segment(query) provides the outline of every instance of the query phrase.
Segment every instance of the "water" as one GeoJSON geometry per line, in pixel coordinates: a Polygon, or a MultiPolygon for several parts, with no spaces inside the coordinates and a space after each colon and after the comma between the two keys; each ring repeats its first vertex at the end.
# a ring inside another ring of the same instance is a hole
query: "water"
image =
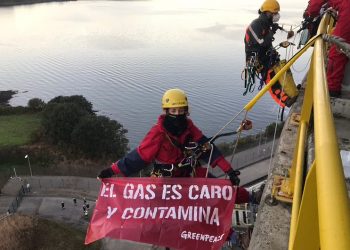
{"type": "MultiPolygon", "coordinates": [[[[131,147],[135,146],[155,122],[161,112],[160,103],[163,92],[167,89],[177,87],[186,91],[189,97],[191,117],[208,137],[214,134],[241,109],[255,95],[249,94],[243,98],[243,82],[240,75],[244,65],[244,50],[243,37],[246,26],[256,17],[261,1],[246,1],[246,3],[225,0],[219,1],[182,1],[157,0],[153,1],[85,1],[58,3],[48,3],[13,7],[0,9],[0,19],[2,30],[0,41],[0,90],[12,89],[20,91],[11,101],[11,105],[26,105],[29,99],[38,97],[46,101],[58,95],[83,95],[90,101],[98,112],[120,122],[127,129],[131,147]]],[[[269,96],[265,96],[248,115],[249,119],[253,120],[256,131],[275,121],[278,108],[269,96]]],[[[303,0],[292,1],[282,0],[281,23],[297,25],[301,22],[302,12],[306,4],[303,0]]],[[[293,71],[297,83],[304,77],[305,71],[297,72],[293,71]]],[[[301,71],[307,64],[307,56],[295,68],[301,71]]],[[[236,128],[242,115],[228,130],[236,128]]],[[[281,41],[285,34],[277,34],[276,41],[281,41]]],[[[279,51],[284,57],[285,50],[279,51]]]]}

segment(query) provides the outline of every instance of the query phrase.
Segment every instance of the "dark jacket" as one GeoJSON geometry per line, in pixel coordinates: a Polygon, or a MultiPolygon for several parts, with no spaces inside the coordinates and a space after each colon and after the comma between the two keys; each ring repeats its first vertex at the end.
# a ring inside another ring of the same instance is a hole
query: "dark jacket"
{"type": "MultiPolygon", "coordinates": [[[[164,164],[179,164],[184,158],[184,152],[180,145],[185,145],[188,141],[197,142],[201,144],[206,142],[208,140],[198,128],[193,123],[190,119],[187,119],[188,123],[187,128],[180,136],[176,137],[167,132],[163,125],[165,115],[161,115],[158,119],[158,121],[147,134],[138,147],[129,153],[123,158],[116,162],[112,168],[116,174],[120,173],[125,176],[129,176],[134,173],[139,171],[151,163],[164,164]]],[[[227,162],[215,146],[214,149],[211,161],[211,166],[215,167],[217,165],[225,172],[231,169],[231,165],[227,162]]],[[[200,157],[205,161],[208,162],[209,158],[209,152],[200,157]]]]}
{"type": "Polygon", "coordinates": [[[261,13],[259,17],[256,19],[247,27],[244,40],[245,44],[246,60],[249,60],[253,53],[254,52],[258,54],[258,59],[262,65],[267,65],[269,61],[269,56],[266,55],[267,51],[272,48],[272,41],[274,40],[273,36],[276,31],[277,26],[273,24],[272,20],[264,13],[261,13]]]}

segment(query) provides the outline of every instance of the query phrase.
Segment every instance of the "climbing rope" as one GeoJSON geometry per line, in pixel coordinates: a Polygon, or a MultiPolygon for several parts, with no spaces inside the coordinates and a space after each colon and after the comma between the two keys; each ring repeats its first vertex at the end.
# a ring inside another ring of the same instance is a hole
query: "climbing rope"
{"type": "MultiPolygon", "coordinates": [[[[295,68],[294,65],[294,64],[290,67],[297,73],[301,73],[306,72],[306,71],[309,67],[311,61],[311,57],[309,57],[307,61],[305,66],[300,70],[295,68]]],[[[294,46],[293,48],[292,46],[291,51],[292,56],[289,58],[292,58],[293,57],[295,53],[294,52],[294,46]]],[[[295,43],[295,41],[298,35],[299,37],[301,36],[300,33],[296,33],[299,34],[294,36],[293,43],[295,43]]],[[[299,26],[301,26],[300,24],[299,26]]]]}
{"type": "MultiPolygon", "coordinates": [[[[277,133],[277,127],[278,123],[279,115],[281,109],[279,108],[279,111],[277,113],[275,122],[275,126],[273,139],[271,149],[269,165],[268,172],[269,174],[271,171],[272,162],[273,154],[273,150],[275,146],[275,142],[277,133]]],[[[290,51],[288,52],[288,46],[286,49],[285,56],[286,60],[289,55],[290,57],[290,51]]],[[[284,75],[282,83],[284,83],[286,78],[287,72],[284,75]]],[[[280,95],[279,102],[279,104],[281,104],[282,100],[281,101],[282,95],[280,95]]],[[[282,93],[284,90],[284,84],[281,84],[282,86],[282,93]]],[[[291,47],[293,46],[289,46],[289,51],[290,49],[291,51],[291,47]]],[[[284,109],[281,111],[284,112],[284,109]]],[[[280,105],[278,106],[280,107],[280,105]]]]}
{"type": "MultiPolygon", "coordinates": [[[[238,135],[236,139],[236,142],[234,147],[232,153],[230,161],[230,162],[232,166],[233,159],[238,145],[238,141],[239,142],[242,131],[243,130],[239,130],[238,135]]],[[[247,112],[246,110],[245,115],[243,120],[246,120],[247,115],[248,111],[247,112]]]]}
{"type": "Polygon", "coordinates": [[[322,36],[323,40],[324,40],[329,43],[334,44],[338,48],[340,52],[344,54],[349,58],[350,58],[350,44],[345,41],[344,39],[339,37],[326,34],[323,34],[322,36]]]}

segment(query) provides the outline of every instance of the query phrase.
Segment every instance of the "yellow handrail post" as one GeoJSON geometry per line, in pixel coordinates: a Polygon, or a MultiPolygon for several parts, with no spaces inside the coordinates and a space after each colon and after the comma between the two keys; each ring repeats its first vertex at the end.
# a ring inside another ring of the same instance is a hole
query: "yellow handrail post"
{"type": "MultiPolygon", "coordinates": [[[[329,96],[323,57],[324,53],[324,44],[322,39],[316,39],[313,57],[315,65],[313,74],[315,82],[314,87],[314,91],[315,149],[317,188],[320,240],[320,245],[322,250],[350,250],[350,207],[340,155],[337,140],[334,124],[333,116],[330,105],[329,96]]],[[[319,27],[318,34],[326,32],[326,25],[329,21],[329,14],[322,20],[319,27]]]]}
{"type": "Polygon", "coordinates": [[[290,235],[290,241],[289,243],[291,247],[291,245],[295,236],[296,228],[297,217],[298,217],[302,194],[303,171],[304,156],[305,150],[305,142],[307,133],[307,129],[308,123],[304,122],[306,121],[301,121],[300,126],[300,134],[298,148],[298,152],[296,162],[296,172],[294,182],[294,190],[293,197],[292,214],[291,218],[290,235]]]}
{"type": "MultiPolygon", "coordinates": [[[[310,121],[311,113],[313,105],[313,77],[312,71],[308,74],[306,88],[303,102],[301,114],[301,119],[299,128],[297,141],[293,159],[292,167],[290,173],[290,183],[294,186],[293,195],[293,199],[291,219],[290,232],[289,249],[292,249],[297,229],[297,221],[299,214],[300,207],[302,196],[303,182],[304,162],[305,148],[307,133],[307,129],[310,121]]],[[[311,61],[310,67],[313,68],[313,61],[311,61]]]]}
{"type": "Polygon", "coordinates": [[[304,188],[302,200],[300,206],[300,212],[297,218],[297,225],[294,239],[290,238],[289,243],[289,249],[298,250],[313,250],[320,249],[319,231],[318,216],[317,197],[316,174],[316,165],[314,161],[307,175],[304,188]]]}

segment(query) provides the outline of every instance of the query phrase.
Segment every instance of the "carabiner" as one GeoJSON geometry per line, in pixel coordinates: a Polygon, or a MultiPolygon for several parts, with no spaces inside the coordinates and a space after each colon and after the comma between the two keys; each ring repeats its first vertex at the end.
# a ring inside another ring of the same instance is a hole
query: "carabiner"
{"type": "Polygon", "coordinates": [[[184,147],[186,148],[184,149],[191,150],[196,149],[198,147],[198,143],[196,142],[188,142],[188,145],[184,147]]]}
{"type": "Polygon", "coordinates": [[[165,168],[162,169],[163,171],[172,172],[174,168],[174,164],[171,164],[171,169],[170,170],[165,168]]]}

